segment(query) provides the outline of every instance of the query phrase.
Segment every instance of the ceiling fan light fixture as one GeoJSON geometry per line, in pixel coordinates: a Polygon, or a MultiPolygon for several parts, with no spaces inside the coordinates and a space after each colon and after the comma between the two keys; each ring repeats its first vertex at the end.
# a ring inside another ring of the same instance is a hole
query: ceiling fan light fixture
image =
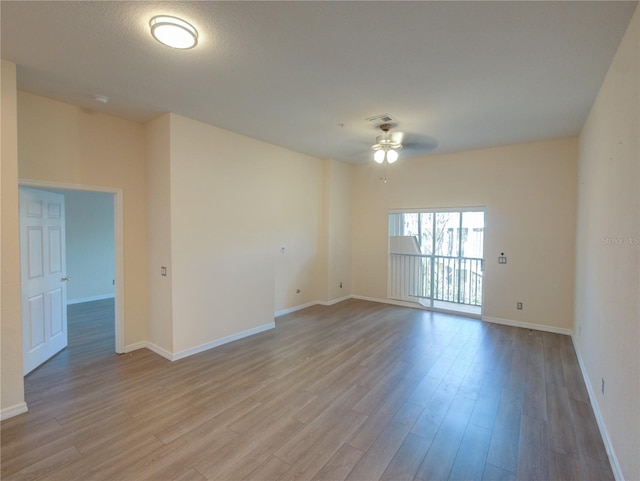
{"type": "Polygon", "coordinates": [[[384,162],[385,158],[385,151],[381,149],[374,151],[374,161],[379,164],[381,164],[384,162]]]}
{"type": "Polygon", "coordinates": [[[373,146],[375,147],[378,146],[379,148],[386,149],[392,149],[399,150],[403,147],[401,144],[390,137],[378,136],[376,140],[377,143],[373,146]]]}
{"type": "Polygon", "coordinates": [[[400,133],[394,133],[388,132],[393,125],[387,123],[381,125],[379,128],[383,131],[383,135],[376,136],[376,143],[370,147],[374,152],[374,161],[381,165],[385,160],[390,164],[391,164],[397,161],[399,156],[398,150],[402,149],[402,139],[404,134],[400,133]]]}
{"type": "Polygon", "coordinates": [[[198,42],[198,33],[195,27],[182,19],[176,17],[164,15],[152,17],[149,23],[152,35],[158,42],[175,49],[189,49],[195,47],[198,42]]]}
{"type": "Polygon", "coordinates": [[[390,149],[387,147],[381,147],[383,148],[374,149],[374,161],[379,164],[384,164],[385,160],[390,164],[396,162],[399,156],[398,152],[394,149],[390,149]]]}

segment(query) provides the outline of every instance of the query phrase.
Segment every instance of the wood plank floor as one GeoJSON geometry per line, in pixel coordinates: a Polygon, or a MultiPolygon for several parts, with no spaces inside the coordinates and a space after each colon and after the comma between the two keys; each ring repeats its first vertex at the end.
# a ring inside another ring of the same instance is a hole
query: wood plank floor
{"type": "Polygon", "coordinates": [[[275,329],[172,363],[145,349],[122,355],[113,354],[113,305],[109,300],[69,307],[70,347],[25,378],[28,413],[1,422],[1,475],[3,480],[230,480],[398,480],[614,480],[569,336],[489,324],[464,318],[349,299],[332,307],[315,306],[277,319],[275,329]]]}

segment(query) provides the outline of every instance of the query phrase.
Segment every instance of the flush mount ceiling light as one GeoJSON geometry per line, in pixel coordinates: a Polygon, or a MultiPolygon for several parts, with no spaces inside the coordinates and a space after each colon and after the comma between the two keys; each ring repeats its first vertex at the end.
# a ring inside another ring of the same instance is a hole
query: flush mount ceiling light
{"type": "Polygon", "coordinates": [[[198,33],[194,26],[183,20],[172,16],[161,15],[153,17],[149,23],[152,36],[161,43],[172,48],[179,49],[189,49],[196,46],[198,41],[198,33]]]}
{"type": "Polygon", "coordinates": [[[386,123],[379,126],[379,128],[385,133],[376,138],[376,143],[370,148],[374,153],[374,159],[379,165],[386,161],[390,164],[394,163],[398,158],[398,150],[402,149],[402,133],[397,133],[398,135],[388,132],[393,125],[386,123]]]}

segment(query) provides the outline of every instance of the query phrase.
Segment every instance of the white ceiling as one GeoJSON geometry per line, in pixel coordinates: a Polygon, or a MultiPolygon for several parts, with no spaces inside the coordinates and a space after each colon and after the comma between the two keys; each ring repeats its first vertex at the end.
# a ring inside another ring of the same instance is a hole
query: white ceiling
{"type": "Polygon", "coordinates": [[[96,1],[34,2],[0,1],[2,58],[18,64],[18,88],[63,101],[142,122],[169,111],[314,156],[358,163],[371,159],[368,149],[378,133],[367,117],[389,113],[410,139],[432,142],[431,152],[447,152],[575,135],[579,132],[638,2],[595,1],[591,2],[400,2],[396,1],[316,2],[110,2],[96,1]],[[149,34],[148,20],[159,13],[179,16],[195,25],[201,34],[198,47],[189,51],[172,50],[157,43],[149,34]],[[96,93],[110,97],[108,105],[99,105],[91,99],[96,93]]]}

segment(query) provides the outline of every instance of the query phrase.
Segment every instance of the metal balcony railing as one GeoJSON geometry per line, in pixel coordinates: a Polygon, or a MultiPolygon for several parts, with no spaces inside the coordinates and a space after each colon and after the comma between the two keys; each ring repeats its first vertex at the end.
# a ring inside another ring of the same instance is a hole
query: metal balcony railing
{"type": "Polygon", "coordinates": [[[450,302],[474,306],[482,306],[483,259],[479,258],[441,256],[414,254],[398,254],[390,253],[389,258],[389,296],[394,299],[412,301],[419,299],[430,299],[434,301],[450,302]]]}

